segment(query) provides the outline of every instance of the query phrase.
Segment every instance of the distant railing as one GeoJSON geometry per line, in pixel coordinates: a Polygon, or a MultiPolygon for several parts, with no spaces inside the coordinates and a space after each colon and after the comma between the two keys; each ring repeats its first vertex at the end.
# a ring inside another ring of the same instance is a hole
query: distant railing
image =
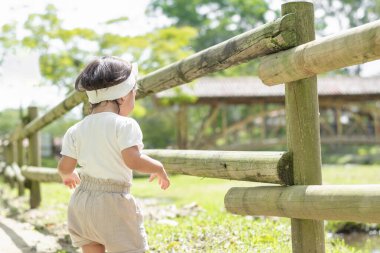
{"type": "MultiPolygon", "coordinates": [[[[367,185],[359,186],[322,186],[317,84],[316,74],[369,61],[380,59],[380,20],[336,34],[315,41],[313,4],[305,2],[291,2],[282,5],[283,17],[275,21],[237,36],[149,74],[138,81],[139,89],[137,99],[192,81],[204,75],[260,57],[259,76],[265,84],[271,85],[285,82],[287,134],[288,152],[253,152],[170,150],[147,150],[143,152],[162,160],[169,172],[190,175],[279,184],[284,186],[266,186],[230,189],[225,198],[226,209],[233,213],[245,215],[259,215],[280,216],[292,218],[292,240],[294,252],[324,252],[324,233],[323,220],[340,219],[354,221],[379,222],[380,204],[380,187],[367,185]]],[[[31,208],[37,207],[41,200],[39,182],[59,182],[60,180],[56,170],[41,168],[38,131],[84,101],[86,97],[81,93],[75,92],[43,116],[37,117],[36,108],[29,108],[29,124],[12,133],[6,144],[6,165],[1,165],[0,169],[9,182],[16,181],[19,186],[27,185],[31,192],[31,208]],[[28,157],[29,161],[25,163],[22,142],[25,137],[29,139],[28,157]]]]}

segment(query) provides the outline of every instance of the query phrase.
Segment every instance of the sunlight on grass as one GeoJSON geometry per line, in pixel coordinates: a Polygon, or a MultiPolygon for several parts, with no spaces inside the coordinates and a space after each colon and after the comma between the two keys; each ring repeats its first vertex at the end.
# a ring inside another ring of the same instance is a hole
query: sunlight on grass
{"type": "MultiPolygon", "coordinates": [[[[229,214],[224,209],[224,196],[231,187],[247,187],[261,185],[257,183],[195,177],[179,175],[171,176],[171,186],[168,190],[164,191],[159,188],[156,182],[149,183],[147,178],[135,178],[131,192],[138,198],[149,198],[158,199],[158,203],[163,207],[170,205],[174,205],[178,208],[195,202],[202,211],[194,215],[176,217],[171,219],[178,225],[163,224],[153,219],[146,219],[145,223],[152,252],[291,252],[290,219],[270,217],[246,217],[229,214]]],[[[325,166],[322,171],[324,184],[372,184],[380,182],[380,166],[325,166]]],[[[40,210],[57,210],[56,216],[47,218],[46,223],[51,222],[63,223],[66,219],[67,205],[72,192],[61,184],[53,183],[41,183],[42,199],[40,210]]],[[[358,246],[354,248],[345,244],[343,240],[331,238],[326,232],[326,252],[371,252],[369,244],[358,246]]],[[[12,189],[11,194],[17,197],[17,191],[12,189]]]]}

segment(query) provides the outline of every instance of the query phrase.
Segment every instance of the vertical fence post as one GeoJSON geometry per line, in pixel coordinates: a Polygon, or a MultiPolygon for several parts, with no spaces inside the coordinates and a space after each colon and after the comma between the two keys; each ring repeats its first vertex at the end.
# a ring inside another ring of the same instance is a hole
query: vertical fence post
{"type": "Polygon", "coordinates": [[[177,144],[179,149],[186,149],[187,147],[188,126],[187,114],[188,106],[184,104],[180,104],[179,107],[177,114],[177,144]]]}
{"type": "Polygon", "coordinates": [[[5,148],[6,152],[6,161],[7,165],[11,165],[13,161],[13,149],[12,144],[11,142],[7,142],[7,144],[5,148]]]}
{"type": "Polygon", "coordinates": [[[17,147],[18,149],[17,143],[16,141],[12,141],[12,146],[11,144],[12,150],[12,159],[11,164],[13,163],[17,163],[18,157],[18,152],[17,147]]]}
{"type": "Polygon", "coordinates": [[[380,141],[380,115],[378,111],[379,110],[375,110],[373,113],[374,130],[375,139],[376,141],[380,141]]]}
{"type": "Polygon", "coordinates": [[[335,109],[335,113],[336,127],[336,133],[339,140],[340,140],[343,134],[343,128],[341,120],[342,110],[340,106],[338,108],[336,105],[335,109]]]}
{"type": "MultiPolygon", "coordinates": [[[[23,141],[24,139],[20,138],[22,139],[17,140],[17,155],[18,153],[17,163],[20,169],[25,163],[25,151],[23,145],[23,141]]],[[[19,196],[23,196],[25,191],[25,181],[23,180],[19,180],[19,177],[18,180],[18,192],[19,196]]]]}
{"type": "MultiPolygon", "coordinates": [[[[6,154],[6,167],[11,166],[14,159],[13,147],[12,142],[7,142],[7,144],[5,148],[6,154]]],[[[14,188],[14,179],[11,175],[9,171],[8,172],[6,171],[10,169],[8,167],[5,172],[5,181],[9,183],[11,188],[14,188]]]]}
{"type": "MultiPolygon", "coordinates": [[[[321,157],[318,106],[317,79],[314,75],[313,77],[292,82],[285,84],[285,95],[288,149],[293,153],[294,177],[294,183],[297,185],[317,185],[322,183],[321,174],[321,157]]],[[[292,243],[293,252],[299,253],[310,252],[325,252],[324,239],[324,228],[323,221],[296,219],[291,219],[292,243]]],[[[290,2],[282,5],[282,16],[294,12],[296,16],[295,29],[297,33],[297,43],[302,44],[315,39],[314,24],[314,8],[312,3],[306,2],[290,2]]]]}
{"type": "MultiPolygon", "coordinates": [[[[41,166],[41,154],[40,145],[41,147],[40,140],[40,136],[39,132],[37,132],[32,134],[28,137],[29,139],[29,147],[28,151],[29,157],[29,165],[34,166],[41,166]]],[[[30,207],[33,208],[37,208],[40,204],[41,201],[40,184],[38,181],[31,181],[30,184],[30,207]]],[[[31,121],[36,118],[38,117],[38,108],[36,107],[28,107],[28,113],[29,121],[31,121]]]]}
{"type": "Polygon", "coordinates": [[[262,116],[261,120],[262,118],[261,125],[261,140],[265,140],[267,136],[268,132],[267,134],[267,117],[265,113],[267,108],[265,104],[262,107],[262,116]]]}

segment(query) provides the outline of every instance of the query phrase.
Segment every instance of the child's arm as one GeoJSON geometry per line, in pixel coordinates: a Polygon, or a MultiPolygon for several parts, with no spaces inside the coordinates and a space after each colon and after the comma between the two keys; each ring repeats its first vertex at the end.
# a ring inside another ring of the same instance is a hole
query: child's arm
{"type": "Polygon", "coordinates": [[[77,164],[77,160],[73,158],[63,155],[59,162],[58,166],[58,170],[64,184],[70,188],[71,189],[75,188],[77,184],[81,183],[80,182],[80,178],[75,170],[77,164]]]}
{"type": "Polygon", "coordinates": [[[131,169],[142,173],[146,173],[151,174],[149,181],[153,181],[156,176],[162,189],[167,189],[170,185],[170,181],[162,164],[162,163],[144,154],[141,154],[137,146],[133,146],[122,150],[122,156],[125,163],[131,169]]]}

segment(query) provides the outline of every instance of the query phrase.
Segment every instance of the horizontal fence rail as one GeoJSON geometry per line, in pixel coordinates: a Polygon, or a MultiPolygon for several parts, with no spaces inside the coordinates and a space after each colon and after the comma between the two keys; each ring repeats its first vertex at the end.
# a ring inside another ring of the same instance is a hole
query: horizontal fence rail
{"type": "MultiPolygon", "coordinates": [[[[139,88],[136,97],[138,99],[145,97],[151,94],[159,92],[188,82],[213,72],[225,69],[231,66],[240,64],[267,54],[278,52],[285,49],[291,48],[295,45],[296,37],[293,26],[295,21],[294,14],[289,14],[272,22],[246,32],[206,49],[180,61],[157,70],[138,80],[138,84],[139,88]]],[[[86,100],[86,96],[84,92],[73,91],[66,99],[42,116],[32,121],[21,131],[12,133],[11,140],[15,141],[22,139],[46,126],[55,120],[62,116],[73,108],[86,100]]]]}
{"type": "Polygon", "coordinates": [[[177,173],[202,177],[207,177],[246,181],[272,183],[287,185],[292,185],[292,157],[290,153],[282,152],[269,152],[215,151],[183,150],[146,150],[142,152],[160,161],[165,165],[165,169],[171,173],[177,173]]]}
{"type": "Polygon", "coordinates": [[[140,86],[141,91],[136,97],[144,97],[152,93],[155,93],[186,83],[210,73],[222,70],[234,65],[249,61],[260,56],[276,52],[296,46],[296,37],[294,29],[295,18],[294,14],[289,14],[272,22],[241,34],[197,53],[180,61],[155,71],[141,79],[140,86]]]}
{"type": "MultiPolygon", "coordinates": [[[[177,173],[194,176],[258,182],[283,184],[284,185],[291,185],[292,162],[290,153],[280,152],[245,152],[223,151],[206,151],[184,150],[144,150],[143,153],[161,161],[165,166],[166,171],[170,173],[177,173]]],[[[22,168],[22,175],[26,178],[30,180],[42,182],[62,182],[56,169],[50,168],[28,166],[22,168]]]]}
{"type": "Polygon", "coordinates": [[[325,220],[338,220],[380,223],[380,185],[315,185],[303,186],[289,186],[288,187],[278,186],[242,187],[230,188],[225,197],[225,206],[228,211],[235,214],[246,215],[254,215],[275,216],[302,219],[325,220]]]}
{"type": "Polygon", "coordinates": [[[56,106],[50,110],[44,115],[35,119],[29,123],[24,127],[22,131],[17,131],[11,136],[11,140],[14,141],[25,138],[31,134],[36,132],[51,123],[65,114],[73,108],[81,103],[86,100],[86,95],[82,92],[72,92],[69,96],[56,106]]]}
{"type": "Polygon", "coordinates": [[[259,69],[259,77],[266,85],[272,85],[289,82],[310,77],[317,74],[337,69],[380,59],[380,21],[376,21],[350,29],[346,31],[309,42],[288,50],[271,55],[262,57],[259,69]]]}
{"type": "Polygon", "coordinates": [[[24,166],[21,171],[23,176],[27,179],[29,180],[41,182],[55,182],[59,183],[63,181],[62,180],[56,168],[37,167],[33,166],[24,166]]]}

